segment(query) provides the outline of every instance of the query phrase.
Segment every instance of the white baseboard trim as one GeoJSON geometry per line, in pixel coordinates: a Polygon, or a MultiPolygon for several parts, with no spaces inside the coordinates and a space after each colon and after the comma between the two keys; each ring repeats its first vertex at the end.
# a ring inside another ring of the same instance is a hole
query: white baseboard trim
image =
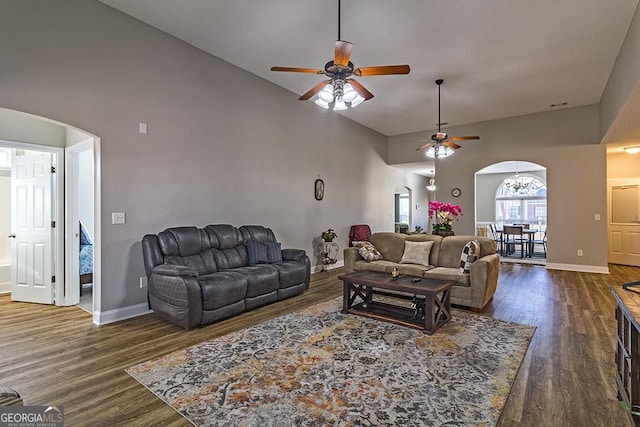
{"type": "Polygon", "coordinates": [[[0,285],[0,294],[10,293],[11,291],[11,282],[1,282],[0,285]]]}
{"type": "Polygon", "coordinates": [[[312,267],[312,274],[315,274],[320,272],[325,271],[325,266],[326,268],[326,270],[330,270],[345,266],[344,265],[344,260],[339,260],[335,264],[324,266],[326,265],[320,264],[318,264],[312,267]]]}
{"type": "Polygon", "coordinates": [[[148,303],[144,303],[138,304],[116,309],[100,312],[94,312],[93,317],[93,323],[97,325],[103,325],[151,313],[154,311],[149,309],[148,303]]]}
{"type": "Polygon", "coordinates": [[[574,264],[552,263],[546,263],[546,269],[559,270],[571,271],[582,272],[595,273],[606,274],[610,274],[609,268],[606,266],[579,265],[574,264]]]}

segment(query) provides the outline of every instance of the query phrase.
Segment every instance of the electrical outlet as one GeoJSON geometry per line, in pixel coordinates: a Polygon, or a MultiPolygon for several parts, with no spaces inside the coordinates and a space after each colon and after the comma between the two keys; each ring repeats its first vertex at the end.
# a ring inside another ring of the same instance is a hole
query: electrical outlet
{"type": "Polygon", "coordinates": [[[583,255],[583,251],[582,249],[578,249],[577,251],[577,255],[578,257],[582,257],[583,255]]]}
{"type": "Polygon", "coordinates": [[[146,276],[142,276],[139,281],[140,285],[140,289],[148,287],[147,278],[146,276]]]}

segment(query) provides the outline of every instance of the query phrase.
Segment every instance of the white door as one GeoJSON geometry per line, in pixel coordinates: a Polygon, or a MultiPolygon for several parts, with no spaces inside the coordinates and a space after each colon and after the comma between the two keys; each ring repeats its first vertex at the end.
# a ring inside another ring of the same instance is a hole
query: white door
{"type": "Polygon", "coordinates": [[[11,172],[11,186],[12,208],[11,216],[12,230],[12,300],[48,304],[52,304],[54,300],[52,277],[52,211],[51,200],[52,178],[52,154],[48,153],[20,150],[14,150],[11,172]]]}
{"type": "Polygon", "coordinates": [[[608,244],[609,248],[608,259],[609,263],[640,266],[640,182],[636,180],[620,180],[609,183],[608,197],[609,201],[609,222],[608,227],[609,233],[608,244]]]}

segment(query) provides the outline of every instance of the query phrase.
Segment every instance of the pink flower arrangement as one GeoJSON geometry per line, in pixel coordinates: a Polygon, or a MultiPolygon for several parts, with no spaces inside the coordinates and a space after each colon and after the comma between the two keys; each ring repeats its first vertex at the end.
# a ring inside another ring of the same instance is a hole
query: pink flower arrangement
{"type": "Polygon", "coordinates": [[[430,217],[434,218],[434,222],[432,225],[434,232],[441,231],[452,231],[453,222],[459,220],[458,216],[463,215],[461,206],[448,203],[443,203],[434,200],[429,202],[428,212],[430,217]]]}

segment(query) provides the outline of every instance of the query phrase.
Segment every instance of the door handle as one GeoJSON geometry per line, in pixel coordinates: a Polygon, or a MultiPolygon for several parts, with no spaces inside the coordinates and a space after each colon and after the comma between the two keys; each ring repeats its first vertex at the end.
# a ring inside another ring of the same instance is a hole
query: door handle
{"type": "Polygon", "coordinates": [[[15,234],[11,234],[7,237],[12,238],[16,238],[16,235],[15,234]]]}

